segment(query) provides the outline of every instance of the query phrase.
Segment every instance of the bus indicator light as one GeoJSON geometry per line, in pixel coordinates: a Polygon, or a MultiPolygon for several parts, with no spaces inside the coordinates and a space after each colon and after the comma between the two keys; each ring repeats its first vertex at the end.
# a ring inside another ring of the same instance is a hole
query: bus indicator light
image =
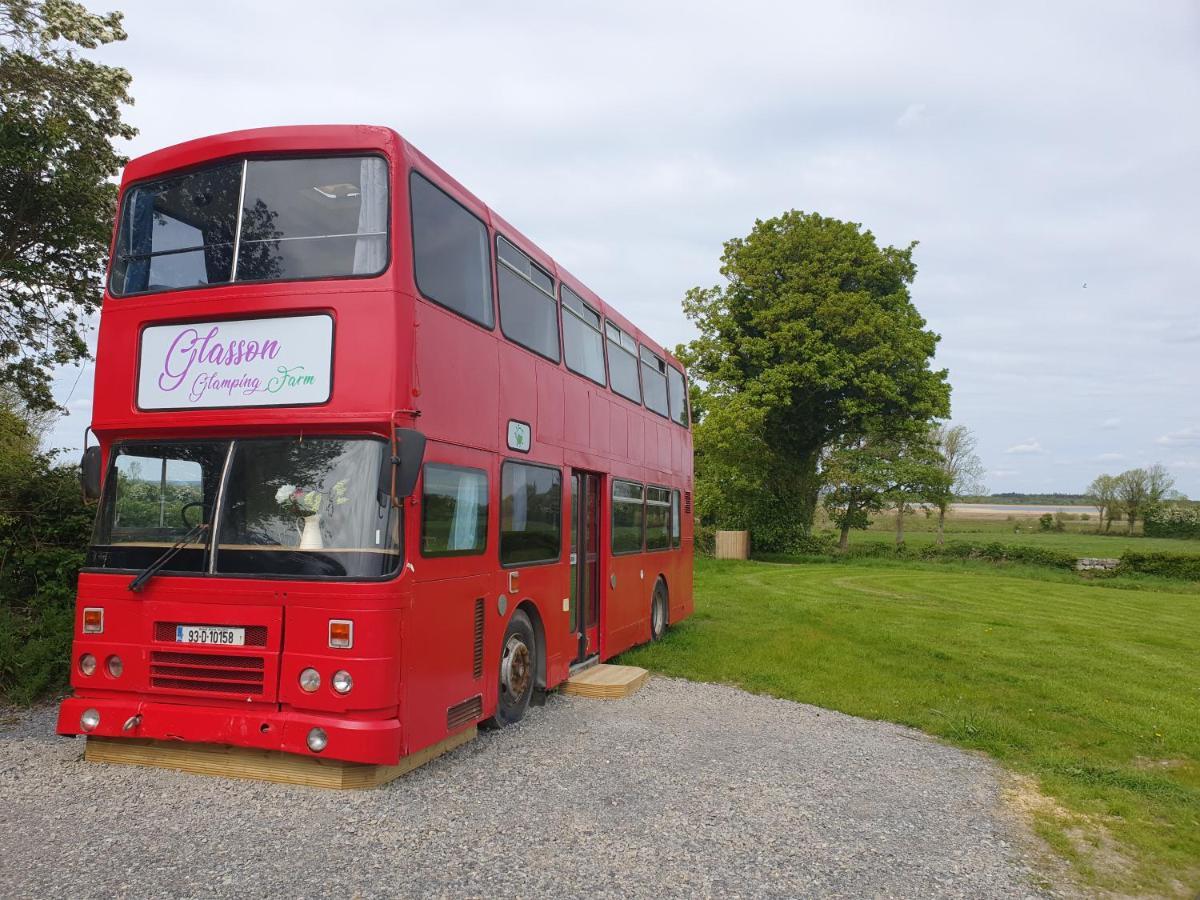
{"type": "Polygon", "coordinates": [[[329,620],[328,644],[330,648],[339,649],[348,649],[353,647],[353,622],[349,620],[329,620]]]}
{"type": "Polygon", "coordinates": [[[83,623],[82,630],[84,634],[99,634],[103,632],[103,608],[85,608],[83,612],[83,623]]]}

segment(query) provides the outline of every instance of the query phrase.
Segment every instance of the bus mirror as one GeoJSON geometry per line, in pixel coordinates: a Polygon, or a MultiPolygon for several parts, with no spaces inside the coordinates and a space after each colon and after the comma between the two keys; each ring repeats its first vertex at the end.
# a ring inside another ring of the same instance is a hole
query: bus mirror
{"type": "MultiPolygon", "coordinates": [[[[394,433],[394,451],[390,469],[394,469],[394,491],[393,495],[396,500],[403,500],[412,494],[419,476],[424,455],[426,440],[422,433],[414,429],[397,428],[394,433]]],[[[386,486],[382,488],[386,492],[392,492],[392,477],[393,472],[389,471],[386,486]]]]}
{"type": "Polygon", "coordinates": [[[101,485],[101,449],[98,445],[85,448],[82,456],[80,466],[80,478],[85,498],[94,501],[100,497],[101,485]]]}

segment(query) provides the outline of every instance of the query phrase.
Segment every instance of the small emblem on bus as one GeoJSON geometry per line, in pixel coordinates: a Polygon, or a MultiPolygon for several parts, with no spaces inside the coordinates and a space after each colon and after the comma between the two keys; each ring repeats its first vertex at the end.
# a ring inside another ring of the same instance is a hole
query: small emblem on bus
{"type": "Polygon", "coordinates": [[[516,420],[509,420],[507,434],[507,444],[510,449],[522,452],[529,452],[531,445],[531,438],[530,425],[516,420]]]}

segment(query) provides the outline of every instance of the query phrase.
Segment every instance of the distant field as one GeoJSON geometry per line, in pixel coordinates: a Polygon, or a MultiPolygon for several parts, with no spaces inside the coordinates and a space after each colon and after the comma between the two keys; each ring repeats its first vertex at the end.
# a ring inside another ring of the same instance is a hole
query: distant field
{"type": "Polygon", "coordinates": [[[908,724],[962,747],[985,751],[1015,772],[1030,776],[1042,794],[1028,792],[1036,829],[1096,888],[1195,896],[1200,886],[1200,671],[1200,596],[1195,585],[1087,582],[1070,573],[1022,567],[873,560],[797,565],[701,560],[696,565],[696,613],[659,643],[623,654],[621,661],[696,680],[727,683],[856,715],[908,724]]]}
{"type": "MultiPolygon", "coordinates": [[[[1088,520],[1069,518],[1064,532],[1044,532],[1039,530],[1037,516],[1014,514],[1003,510],[986,512],[974,507],[969,513],[953,511],[946,520],[946,541],[996,542],[1046,547],[1075,553],[1079,556],[1118,557],[1125,551],[1179,553],[1200,555],[1200,540],[1141,537],[1140,524],[1133,537],[1125,534],[1124,523],[1115,522],[1109,534],[1096,534],[1097,520],[1093,515],[1088,520]]],[[[878,515],[868,530],[851,532],[850,544],[895,542],[895,512],[888,511],[878,515]]],[[[905,517],[905,541],[912,546],[924,546],[936,540],[936,516],[928,517],[920,510],[905,517]]],[[[818,527],[829,528],[828,523],[818,523],[818,527]]]]}

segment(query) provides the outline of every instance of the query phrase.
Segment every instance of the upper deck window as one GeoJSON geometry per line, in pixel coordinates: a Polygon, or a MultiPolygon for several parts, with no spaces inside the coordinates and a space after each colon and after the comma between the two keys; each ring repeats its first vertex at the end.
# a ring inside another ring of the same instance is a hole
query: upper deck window
{"type": "Polygon", "coordinates": [[[607,339],[609,373],[612,390],[637,403],[641,404],[641,388],[638,375],[637,344],[633,338],[611,322],[607,322],[605,327],[607,339]]]}
{"type": "Polygon", "coordinates": [[[136,185],[127,191],[119,225],[109,287],[116,296],[245,281],[283,280],[377,275],[387,267],[388,203],[387,167],[383,159],[375,156],[248,160],[221,163],[183,174],[136,185]]]}
{"type": "Polygon", "coordinates": [[[679,424],[687,427],[689,423],[688,409],[686,395],[686,382],[683,374],[673,367],[668,367],[667,371],[669,392],[670,410],[670,417],[679,424]]]}
{"type": "Polygon", "coordinates": [[[410,179],[415,279],[419,290],[425,297],[489,329],[494,325],[491,291],[491,268],[486,227],[482,221],[435,185],[414,171],[410,179]]]}
{"type": "Polygon", "coordinates": [[[605,367],[601,317],[565,284],[560,289],[562,307],[563,343],[565,362],[569,369],[590,379],[602,386],[606,386],[606,371],[605,367]]]}
{"type": "Polygon", "coordinates": [[[645,403],[648,408],[664,417],[668,416],[668,397],[666,372],[667,367],[664,361],[643,345],[640,349],[642,381],[645,403]]]}
{"type": "Polygon", "coordinates": [[[499,302],[501,329],[507,338],[555,362],[559,361],[558,317],[553,292],[553,278],[505,238],[497,236],[499,302]]]}

